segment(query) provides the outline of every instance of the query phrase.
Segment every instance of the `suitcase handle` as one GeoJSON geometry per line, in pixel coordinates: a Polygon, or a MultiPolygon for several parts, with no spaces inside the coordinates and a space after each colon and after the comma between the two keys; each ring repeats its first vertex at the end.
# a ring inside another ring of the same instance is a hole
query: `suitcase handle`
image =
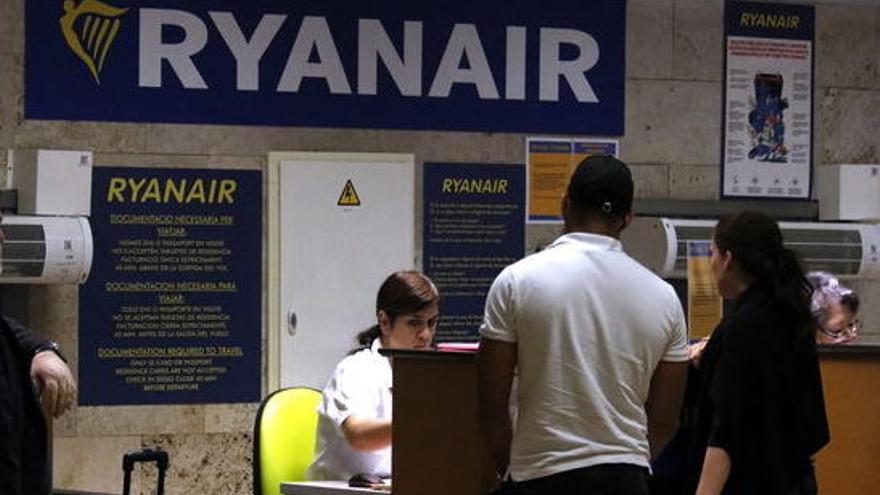
{"type": "Polygon", "coordinates": [[[158,447],[154,449],[150,448],[144,448],[140,450],[127,453],[123,456],[123,462],[124,480],[123,495],[130,495],[131,473],[135,463],[142,462],[156,462],[158,469],[158,490],[157,495],[164,495],[164,485],[165,473],[168,467],[169,462],[168,453],[158,447]]]}

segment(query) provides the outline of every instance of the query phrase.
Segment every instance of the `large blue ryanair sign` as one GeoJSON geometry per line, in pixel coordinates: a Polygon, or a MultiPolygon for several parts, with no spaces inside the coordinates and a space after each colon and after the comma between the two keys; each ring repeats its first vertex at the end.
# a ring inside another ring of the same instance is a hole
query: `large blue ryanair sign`
{"type": "Polygon", "coordinates": [[[396,0],[356,2],[349,0],[189,0],[27,0],[26,5],[26,118],[40,119],[451,130],[622,135],[624,127],[625,0],[500,0],[427,2],[396,0]]]}

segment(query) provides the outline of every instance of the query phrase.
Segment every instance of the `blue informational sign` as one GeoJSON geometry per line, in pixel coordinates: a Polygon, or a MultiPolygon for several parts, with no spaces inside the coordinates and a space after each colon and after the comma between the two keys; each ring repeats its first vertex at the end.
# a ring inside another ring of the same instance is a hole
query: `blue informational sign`
{"type": "Polygon", "coordinates": [[[257,402],[261,399],[262,175],[260,171],[120,168],[98,167],[93,170],[92,224],[95,252],[91,272],[79,295],[79,372],[81,405],[118,405],[257,402]]]}
{"type": "Polygon", "coordinates": [[[547,0],[508,0],[431,2],[322,0],[277,1],[195,0],[42,0],[26,2],[25,117],[39,119],[454,130],[623,135],[626,0],[547,0]]]}
{"type": "Polygon", "coordinates": [[[525,248],[525,173],[523,165],[425,163],[424,190],[423,261],[425,273],[435,282],[441,294],[442,306],[436,339],[441,342],[478,340],[479,326],[482,321],[486,294],[494,279],[503,268],[523,257],[525,248]]]}

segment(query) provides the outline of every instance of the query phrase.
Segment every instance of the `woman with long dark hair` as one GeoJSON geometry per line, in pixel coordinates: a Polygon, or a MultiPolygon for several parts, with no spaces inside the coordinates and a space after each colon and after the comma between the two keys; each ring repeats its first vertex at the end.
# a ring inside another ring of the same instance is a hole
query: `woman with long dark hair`
{"type": "Polygon", "coordinates": [[[694,443],[691,454],[691,494],[695,487],[697,495],[737,494],[760,495],[813,495],[817,492],[811,457],[828,442],[829,436],[814,335],[815,322],[810,310],[811,288],[794,253],[784,247],[781,231],[772,219],[758,212],[745,211],[719,220],[713,239],[711,265],[719,291],[724,298],[733,300],[731,309],[713,333],[702,355],[700,369],[702,374],[694,443]]]}
{"type": "Polygon", "coordinates": [[[409,349],[427,349],[431,347],[439,314],[439,294],[435,286],[427,276],[417,271],[400,271],[391,274],[382,284],[377,294],[376,309],[377,323],[356,336],[358,347],[338,364],[323,393],[323,400],[318,409],[319,417],[317,440],[317,455],[307,474],[310,479],[346,480],[356,473],[368,473],[387,478],[391,473],[392,372],[388,359],[377,352],[382,348],[409,349]]]}

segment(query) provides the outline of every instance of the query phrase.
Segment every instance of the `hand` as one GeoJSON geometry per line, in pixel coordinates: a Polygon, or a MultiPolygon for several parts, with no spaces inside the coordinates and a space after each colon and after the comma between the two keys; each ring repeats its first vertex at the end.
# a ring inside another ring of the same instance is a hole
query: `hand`
{"type": "Polygon", "coordinates": [[[704,338],[688,346],[688,357],[695,367],[699,367],[701,357],[704,349],[708,341],[708,338],[704,338]]]}
{"type": "Polygon", "coordinates": [[[48,350],[37,353],[32,359],[30,372],[33,385],[43,407],[44,411],[56,418],[60,417],[72,406],[76,392],[76,384],[66,363],[53,351],[48,350]]]}

